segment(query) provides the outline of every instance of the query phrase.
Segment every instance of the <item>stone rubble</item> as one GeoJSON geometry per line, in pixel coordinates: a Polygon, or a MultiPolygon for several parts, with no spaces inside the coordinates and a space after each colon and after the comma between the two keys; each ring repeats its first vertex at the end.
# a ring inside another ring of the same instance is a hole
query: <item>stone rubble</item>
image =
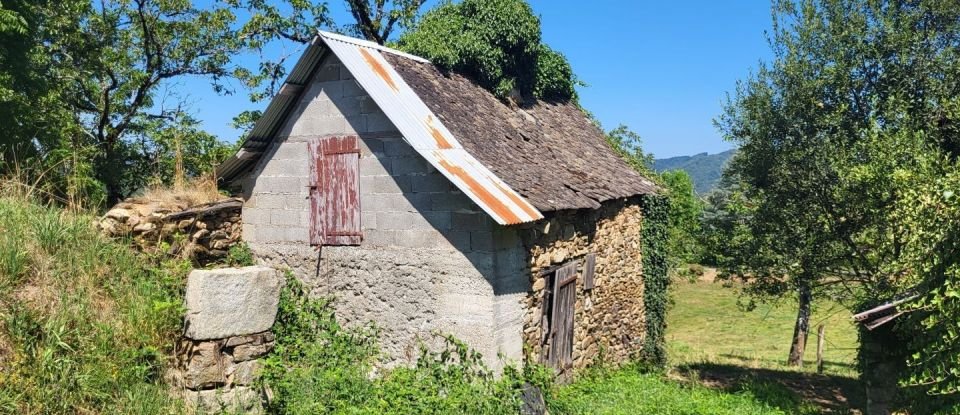
{"type": "Polygon", "coordinates": [[[159,248],[167,249],[167,253],[192,259],[202,266],[226,257],[230,246],[241,241],[242,222],[241,217],[242,200],[235,198],[226,199],[197,206],[190,206],[184,203],[174,203],[132,198],[119,203],[107,212],[98,222],[98,227],[105,235],[116,238],[130,237],[133,244],[140,250],[146,252],[156,252],[159,248]]]}

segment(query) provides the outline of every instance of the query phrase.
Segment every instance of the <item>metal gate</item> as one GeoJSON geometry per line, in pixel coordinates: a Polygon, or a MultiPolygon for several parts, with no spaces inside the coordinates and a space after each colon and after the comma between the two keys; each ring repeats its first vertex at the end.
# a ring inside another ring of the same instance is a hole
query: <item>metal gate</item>
{"type": "Polygon", "coordinates": [[[550,313],[549,335],[550,343],[548,359],[549,365],[562,373],[572,367],[572,358],[574,334],[574,318],[576,297],[577,265],[576,262],[557,269],[552,279],[552,301],[550,313]]]}

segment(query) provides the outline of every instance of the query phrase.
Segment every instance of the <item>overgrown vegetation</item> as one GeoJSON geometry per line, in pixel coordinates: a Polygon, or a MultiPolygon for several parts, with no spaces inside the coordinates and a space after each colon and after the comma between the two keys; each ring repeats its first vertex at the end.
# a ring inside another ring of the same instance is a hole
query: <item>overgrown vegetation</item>
{"type": "Polygon", "coordinates": [[[512,96],[524,99],[530,97],[553,101],[567,101],[576,99],[575,87],[578,83],[569,63],[563,55],[541,42],[540,20],[524,0],[465,0],[460,2],[445,2],[424,14],[418,23],[398,39],[397,47],[404,51],[430,59],[436,66],[470,76],[503,100],[512,96]]]}
{"type": "Polygon", "coordinates": [[[416,366],[384,370],[375,368],[379,355],[375,328],[369,326],[346,328],[338,323],[327,300],[309,297],[300,282],[289,276],[282,293],[277,322],[273,329],[276,335],[276,348],[266,359],[263,382],[275,395],[268,408],[270,412],[284,414],[347,413],[405,414],[413,413],[428,414],[465,413],[476,414],[516,414],[520,407],[520,395],[524,384],[536,385],[549,392],[551,376],[547,370],[534,364],[526,364],[522,370],[508,365],[499,379],[483,365],[480,355],[452,337],[443,338],[445,346],[436,352],[423,347],[416,366]]]}
{"type": "Polygon", "coordinates": [[[58,208],[42,206],[24,198],[0,194],[0,413],[39,413],[62,414],[87,413],[168,413],[177,411],[176,403],[169,399],[161,375],[180,325],[183,280],[190,267],[189,262],[142,258],[122,244],[102,237],[93,226],[93,218],[84,214],[72,214],[58,208]]]}
{"type": "Polygon", "coordinates": [[[628,367],[615,371],[600,367],[589,371],[570,386],[559,387],[549,405],[550,413],[561,414],[713,414],[720,415],[817,413],[794,410],[802,406],[781,389],[756,389],[744,388],[733,393],[715,390],[694,384],[686,384],[668,380],[658,373],[645,373],[637,367],[628,367]]]}

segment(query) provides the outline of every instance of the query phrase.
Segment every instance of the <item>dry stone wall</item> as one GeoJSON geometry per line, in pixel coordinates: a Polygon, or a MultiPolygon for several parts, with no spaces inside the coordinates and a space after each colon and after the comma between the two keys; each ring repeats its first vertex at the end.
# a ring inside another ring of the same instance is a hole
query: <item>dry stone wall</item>
{"type": "Polygon", "coordinates": [[[637,199],[609,201],[597,210],[560,211],[533,225],[520,230],[522,241],[528,253],[532,290],[525,299],[524,341],[536,358],[547,355],[549,345],[544,345],[549,317],[543,312],[549,286],[549,275],[539,275],[544,271],[571,261],[579,261],[576,294],[573,355],[574,369],[588,366],[599,358],[614,363],[624,362],[641,351],[645,333],[641,247],[642,212],[637,199]],[[596,253],[594,288],[585,290],[583,275],[583,258],[590,253],[596,253]]]}
{"type": "Polygon", "coordinates": [[[282,279],[276,271],[267,267],[253,266],[241,268],[205,270],[194,270],[188,278],[186,294],[185,334],[177,346],[175,365],[168,373],[168,381],[190,410],[201,413],[262,413],[261,392],[254,387],[261,365],[258,359],[271,351],[274,345],[274,336],[270,331],[277,315],[282,279]]]}
{"type": "Polygon", "coordinates": [[[195,260],[198,264],[205,265],[225,258],[231,246],[240,241],[242,228],[241,217],[242,199],[229,199],[193,206],[183,203],[154,201],[142,199],[129,199],[118,204],[111,209],[100,219],[98,226],[104,234],[115,238],[129,237],[137,249],[146,252],[155,252],[162,247],[166,247],[168,254],[181,256],[195,260]]]}

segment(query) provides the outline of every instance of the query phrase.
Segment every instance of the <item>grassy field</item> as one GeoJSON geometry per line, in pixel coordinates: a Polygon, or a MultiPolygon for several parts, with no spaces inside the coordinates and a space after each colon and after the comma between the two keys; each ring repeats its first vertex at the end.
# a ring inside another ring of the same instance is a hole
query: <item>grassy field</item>
{"type": "Polygon", "coordinates": [[[752,311],[743,311],[737,304],[737,290],[717,282],[702,281],[676,281],[672,287],[673,306],[668,315],[667,343],[671,362],[671,376],[728,391],[738,391],[746,389],[785,388],[791,399],[804,403],[792,412],[805,412],[809,410],[840,412],[856,412],[863,404],[862,388],[857,379],[856,362],[857,333],[849,312],[837,304],[825,301],[815,302],[803,368],[786,366],[796,312],[796,304],[789,298],[773,303],[760,305],[752,311]],[[825,325],[824,374],[816,374],[816,328],[820,323],[825,325]]]}
{"type": "Polygon", "coordinates": [[[671,286],[673,305],[668,315],[668,347],[673,365],[686,365],[705,362],[734,365],[747,367],[809,372],[815,369],[816,347],[816,325],[825,324],[824,368],[826,374],[856,377],[855,364],[857,334],[849,312],[837,304],[825,302],[815,303],[811,323],[811,331],[802,369],[785,366],[796,317],[796,305],[793,299],[787,298],[772,304],[760,304],[753,311],[745,312],[738,307],[736,288],[725,287],[719,282],[698,281],[694,282],[680,281],[671,286]]]}

